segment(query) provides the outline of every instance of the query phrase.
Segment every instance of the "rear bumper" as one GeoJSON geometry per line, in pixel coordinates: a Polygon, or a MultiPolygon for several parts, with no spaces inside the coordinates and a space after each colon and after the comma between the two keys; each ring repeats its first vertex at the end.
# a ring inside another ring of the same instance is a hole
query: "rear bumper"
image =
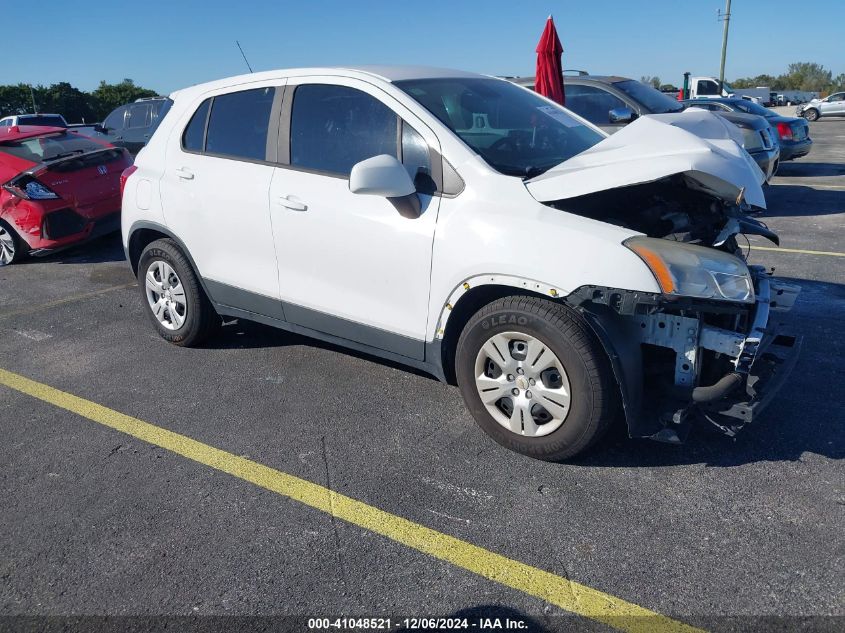
{"type": "Polygon", "coordinates": [[[813,143],[811,139],[808,138],[801,141],[793,142],[782,142],[780,150],[780,160],[785,161],[792,160],[806,155],[810,152],[813,143]]]}
{"type": "Polygon", "coordinates": [[[77,231],[59,238],[53,239],[43,238],[36,241],[37,246],[30,250],[30,256],[43,256],[102,236],[120,230],[120,210],[104,215],[93,221],[84,221],[82,231],[77,231]]]}

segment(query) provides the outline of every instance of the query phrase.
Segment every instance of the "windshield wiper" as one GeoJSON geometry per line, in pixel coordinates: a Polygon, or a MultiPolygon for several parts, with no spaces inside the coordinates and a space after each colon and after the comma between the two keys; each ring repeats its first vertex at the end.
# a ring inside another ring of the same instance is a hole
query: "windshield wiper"
{"type": "Polygon", "coordinates": [[[47,162],[69,157],[79,154],[84,153],[84,150],[78,149],[80,150],[75,150],[68,152],[58,154],[47,158],[43,158],[41,162],[47,162]]]}

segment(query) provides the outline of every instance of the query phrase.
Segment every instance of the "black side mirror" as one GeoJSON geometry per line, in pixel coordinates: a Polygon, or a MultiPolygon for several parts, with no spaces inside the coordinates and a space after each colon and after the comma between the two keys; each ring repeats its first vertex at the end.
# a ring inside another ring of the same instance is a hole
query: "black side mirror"
{"type": "Polygon", "coordinates": [[[636,115],[631,109],[624,107],[616,108],[610,110],[608,114],[610,124],[611,123],[629,123],[634,120],[636,115]]]}
{"type": "Polygon", "coordinates": [[[93,127],[94,131],[99,133],[106,134],[108,133],[108,128],[101,124],[95,124],[93,127]]]}

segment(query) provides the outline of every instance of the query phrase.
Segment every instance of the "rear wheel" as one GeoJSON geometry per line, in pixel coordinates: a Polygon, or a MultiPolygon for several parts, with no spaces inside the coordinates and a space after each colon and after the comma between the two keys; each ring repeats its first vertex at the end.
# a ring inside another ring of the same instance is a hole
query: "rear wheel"
{"type": "Polygon", "coordinates": [[[150,243],[141,254],[138,269],[139,286],[152,323],[163,338],[177,345],[190,347],[201,343],[209,337],[220,324],[220,318],[204,292],[190,263],[175,243],[167,238],[150,243]]]}
{"type": "Polygon", "coordinates": [[[534,297],[507,297],[485,306],[468,322],[460,337],[456,353],[456,374],[465,402],[481,428],[497,442],[510,449],[539,459],[558,461],[571,457],[585,450],[606,431],[616,412],[616,390],[609,361],[595,337],[579,316],[560,304],[534,297]]]}
{"type": "Polygon", "coordinates": [[[27,250],[25,243],[20,239],[15,231],[6,223],[0,220],[0,266],[6,266],[20,260],[25,254],[27,250]]]}
{"type": "Polygon", "coordinates": [[[814,108],[810,108],[803,110],[802,115],[806,120],[811,121],[816,121],[819,117],[819,111],[814,108]]]}

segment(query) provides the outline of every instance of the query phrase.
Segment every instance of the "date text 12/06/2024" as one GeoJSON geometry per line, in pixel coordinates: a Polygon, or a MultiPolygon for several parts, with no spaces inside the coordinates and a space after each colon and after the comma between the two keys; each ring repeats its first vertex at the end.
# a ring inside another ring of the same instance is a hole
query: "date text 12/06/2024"
{"type": "Polygon", "coordinates": [[[369,618],[339,617],[337,618],[309,618],[307,624],[309,630],[388,630],[399,628],[406,630],[468,630],[472,629],[481,630],[528,630],[528,623],[521,619],[490,617],[466,618],[445,618],[423,617],[401,618],[369,618]]]}

